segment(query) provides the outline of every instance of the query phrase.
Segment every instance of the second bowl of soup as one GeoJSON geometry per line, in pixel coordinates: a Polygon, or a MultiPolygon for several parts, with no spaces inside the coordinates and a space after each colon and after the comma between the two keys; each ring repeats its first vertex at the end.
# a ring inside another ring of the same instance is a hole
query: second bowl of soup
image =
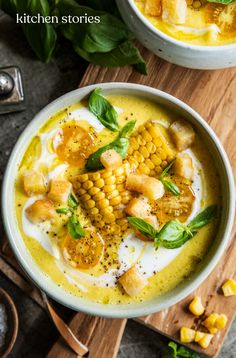
{"type": "Polygon", "coordinates": [[[167,0],[118,0],[117,4],[125,21],[142,44],[160,57],[165,59],[170,62],[186,67],[200,69],[214,69],[218,68],[231,67],[236,65],[236,2],[229,4],[221,4],[207,1],[167,0]]]}

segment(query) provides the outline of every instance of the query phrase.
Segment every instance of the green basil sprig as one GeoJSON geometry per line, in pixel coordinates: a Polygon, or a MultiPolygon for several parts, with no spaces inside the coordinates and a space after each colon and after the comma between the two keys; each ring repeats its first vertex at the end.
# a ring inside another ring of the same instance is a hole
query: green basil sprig
{"type": "Polygon", "coordinates": [[[107,99],[101,95],[101,88],[97,88],[90,94],[88,102],[89,106],[89,110],[95,115],[104,126],[112,131],[118,131],[119,129],[118,119],[118,115],[115,109],[107,99]]]}
{"type": "Polygon", "coordinates": [[[164,170],[160,176],[159,179],[162,183],[167,191],[169,191],[175,195],[175,196],[179,196],[181,194],[180,190],[176,184],[171,180],[170,179],[166,179],[166,176],[168,176],[171,169],[174,163],[174,159],[164,170]]]}
{"type": "Polygon", "coordinates": [[[225,4],[226,5],[236,2],[236,0],[207,0],[208,2],[215,3],[225,4]]]}
{"type": "Polygon", "coordinates": [[[80,239],[86,235],[86,234],[79,221],[75,213],[75,209],[76,210],[78,206],[78,202],[76,198],[73,194],[70,194],[67,204],[68,204],[68,208],[59,208],[55,211],[59,214],[70,215],[70,216],[67,223],[67,228],[68,232],[72,238],[76,239],[80,239]]]}
{"type": "Polygon", "coordinates": [[[166,354],[165,352],[162,356],[162,358],[183,358],[181,357],[190,358],[200,358],[200,356],[196,353],[192,351],[187,348],[182,346],[178,346],[175,342],[171,341],[170,343],[169,341],[168,347],[170,348],[166,354]]]}
{"type": "Polygon", "coordinates": [[[128,218],[129,223],[136,229],[142,233],[146,237],[153,240],[156,250],[160,245],[168,249],[174,249],[178,248],[182,246],[197,233],[199,229],[205,226],[209,223],[215,218],[216,218],[218,207],[217,205],[211,205],[198,214],[188,225],[184,225],[177,220],[171,220],[164,225],[159,231],[145,221],[139,218],[131,217],[128,218]]]}
{"type": "Polygon", "coordinates": [[[126,156],[129,146],[129,140],[128,138],[130,134],[133,130],[135,126],[136,122],[134,119],[133,121],[129,121],[121,130],[118,136],[114,141],[107,145],[98,149],[98,150],[90,155],[86,164],[86,168],[87,170],[91,170],[102,169],[103,167],[100,160],[101,155],[108,150],[113,149],[118,153],[121,155],[121,156],[123,160],[126,156]]]}

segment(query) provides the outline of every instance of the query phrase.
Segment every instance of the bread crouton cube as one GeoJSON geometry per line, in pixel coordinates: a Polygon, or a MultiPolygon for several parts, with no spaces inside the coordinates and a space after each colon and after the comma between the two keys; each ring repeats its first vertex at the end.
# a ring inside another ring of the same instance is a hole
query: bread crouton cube
{"type": "Polygon", "coordinates": [[[194,170],[192,158],[187,154],[185,153],[181,153],[176,157],[173,168],[175,174],[180,176],[186,179],[191,180],[193,179],[194,174],[194,170]]]}
{"type": "Polygon", "coordinates": [[[156,200],[160,198],[164,195],[165,191],[164,187],[160,180],[157,179],[143,174],[142,175],[136,174],[131,174],[127,176],[126,187],[128,190],[135,191],[142,194],[151,200],[156,200]]]}
{"type": "Polygon", "coordinates": [[[128,215],[140,218],[144,218],[148,216],[150,214],[151,210],[151,208],[149,204],[144,200],[140,198],[132,198],[126,207],[125,210],[128,215]]]}
{"type": "Polygon", "coordinates": [[[46,193],[46,189],[47,190],[45,181],[44,176],[39,172],[35,171],[31,170],[33,171],[26,171],[23,175],[23,185],[25,193],[30,197],[31,196],[35,195],[42,194],[46,193]]]}
{"type": "Polygon", "coordinates": [[[133,266],[119,278],[118,281],[122,286],[128,295],[132,297],[138,295],[142,290],[148,283],[148,281],[144,278],[141,275],[135,266],[133,266]]]}
{"type": "Polygon", "coordinates": [[[115,150],[113,149],[111,149],[106,151],[101,155],[100,160],[102,164],[106,169],[110,169],[112,170],[117,168],[121,166],[122,164],[122,158],[120,154],[115,150]]]}
{"type": "Polygon", "coordinates": [[[146,15],[151,16],[157,17],[161,16],[162,12],[162,0],[146,0],[145,2],[145,6],[144,11],[146,15]]]}
{"type": "Polygon", "coordinates": [[[187,14],[187,4],[186,0],[162,0],[162,18],[163,20],[171,23],[176,25],[185,23],[187,14]]]}
{"type": "Polygon", "coordinates": [[[44,222],[44,221],[53,219],[55,215],[55,209],[52,201],[47,199],[43,199],[41,200],[37,200],[30,206],[26,209],[26,214],[29,220],[33,223],[39,223],[44,222]]]}
{"type": "Polygon", "coordinates": [[[66,203],[70,194],[72,189],[72,185],[69,181],[63,180],[59,180],[53,179],[50,184],[50,190],[48,194],[48,198],[55,202],[63,204],[66,203]]]}
{"type": "Polygon", "coordinates": [[[193,143],[195,139],[195,133],[192,126],[187,122],[183,120],[179,120],[174,122],[173,122],[169,128],[170,133],[172,137],[174,143],[178,151],[182,151],[190,147],[193,143]]]}

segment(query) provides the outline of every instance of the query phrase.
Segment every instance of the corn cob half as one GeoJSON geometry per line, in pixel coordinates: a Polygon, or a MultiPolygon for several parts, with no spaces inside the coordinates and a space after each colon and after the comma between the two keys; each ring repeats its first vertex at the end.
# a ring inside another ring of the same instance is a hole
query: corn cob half
{"type": "Polygon", "coordinates": [[[94,226],[102,233],[103,237],[111,235],[121,236],[128,229],[128,222],[126,218],[125,207],[134,195],[126,187],[126,182],[127,176],[130,172],[134,172],[151,176],[158,176],[168,164],[174,158],[176,154],[168,138],[167,133],[164,133],[159,124],[149,121],[144,125],[140,126],[130,139],[130,145],[127,158],[119,168],[112,170],[105,169],[100,171],[81,174],[73,178],[73,188],[78,197],[81,204],[90,218],[94,226]]]}

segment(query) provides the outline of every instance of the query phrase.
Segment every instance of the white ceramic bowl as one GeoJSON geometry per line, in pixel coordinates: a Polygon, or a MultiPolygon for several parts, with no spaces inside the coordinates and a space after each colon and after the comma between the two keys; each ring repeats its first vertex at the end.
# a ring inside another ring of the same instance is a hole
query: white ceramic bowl
{"type": "Polygon", "coordinates": [[[144,46],[160,57],[172,63],[185,67],[197,69],[217,69],[236,66],[236,43],[222,46],[204,46],[192,45],[175,39],[167,35],[151,24],[139,10],[133,0],[117,0],[117,5],[124,20],[140,42],[144,46]]]}
{"type": "Polygon", "coordinates": [[[21,135],[12,152],[7,168],[4,179],[2,194],[2,209],[5,228],[12,248],[19,262],[24,270],[36,285],[54,299],[62,304],[71,308],[77,311],[82,311],[90,314],[108,317],[134,317],[149,314],[166,308],[178,302],[192,292],[209,274],[214,268],[225,250],[229,240],[234,217],[234,183],[233,176],[229,162],[223,148],[213,131],[201,117],[197,113],[184,103],[168,94],[152,88],[136,84],[120,83],[108,83],[104,84],[98,84],[78,89],[63,96],[53,102],[46,107],[38,114],[35,117],[21,135]],[[40,270],[27,250],[18,228],[15,212],[14,195],[14,191],[15,179],[17,175],[18,166],[31,140],[50,117],[64,108],[79,101],[86,96],[96,87],[101,87],[104,94],[118,94],[139,96],[150,99],[175,111],[190,121],[205,141],[209,151],[211,152],[217,165],[222,186],[223,204],[222,216],[218,235],[215,239],[210,251],[199,267],[198,272],[195,273],[170,292],[153,300],[136,304],[122,305],[103,305],[81,299],[66,292],[58,286],[40,270]]]}

